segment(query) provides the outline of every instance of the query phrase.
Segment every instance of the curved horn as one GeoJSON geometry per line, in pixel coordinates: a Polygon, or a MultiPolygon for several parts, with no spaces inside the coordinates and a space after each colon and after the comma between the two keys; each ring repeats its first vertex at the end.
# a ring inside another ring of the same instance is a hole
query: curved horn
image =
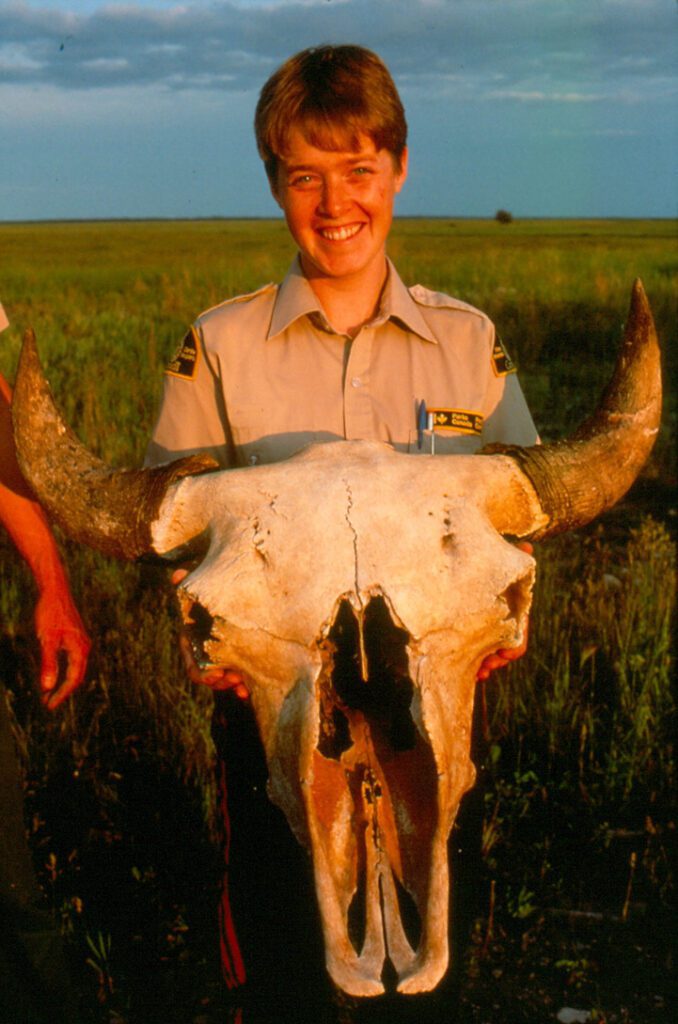
{"type": "Polygon", "coordinates": [[[597,409],[569,439],[541,446],[523,448],[515,446],[489,445],[479,454],[504,454],[514,460],[533,486],[541,506],[542,524],[536,523],[523,534],[537,540],[584,525],[615,504],[633,483],[650,453],[658,431],[661,411],[661,377],[659,348],[651,310],[640,279],[635,280],[632,291],[630,309],[623,341],[612,378],[602,395],[597,409]]]}
{"type": "Polygon", "coordinates": [[[14,391],[12,407],[17,454],[22,473],[44,507],[71,537],[115,557],[132,560],[152,551],[151,527],[167,489],[177,478],[207,471],[215,467],[217,463],[209,456],[198,455],[186,457],[166,465],[143,470],[113,470],[88,452],[62,418],[55,404],[38,357],[34,331],[25,332],[14,391]]]}

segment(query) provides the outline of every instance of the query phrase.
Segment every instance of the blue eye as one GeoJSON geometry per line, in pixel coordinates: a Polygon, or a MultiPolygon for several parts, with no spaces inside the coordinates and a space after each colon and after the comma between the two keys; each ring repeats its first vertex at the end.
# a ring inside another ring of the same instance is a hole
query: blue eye
{"type": "Polygon", "coordinates": [[[302,174],[304,175],[299,175],[293,178],[291,181],[292,186],[304,186],[310,184],[314,181],[314,177],[309,174],[302,174]]]}

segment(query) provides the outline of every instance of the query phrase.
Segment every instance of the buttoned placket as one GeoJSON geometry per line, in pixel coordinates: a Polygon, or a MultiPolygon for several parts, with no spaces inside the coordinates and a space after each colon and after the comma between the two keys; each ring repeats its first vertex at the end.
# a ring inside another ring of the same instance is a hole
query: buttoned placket
{"type": "Polygon", "coordinates": [[[344,435],[349,440],[372,437],[373,428],[373,403],[371,389],[371,373],[372,349],[375,337],[375,327],[369,325],[362,328],[352,341],[345,373],[343,393],[344,435]]]}

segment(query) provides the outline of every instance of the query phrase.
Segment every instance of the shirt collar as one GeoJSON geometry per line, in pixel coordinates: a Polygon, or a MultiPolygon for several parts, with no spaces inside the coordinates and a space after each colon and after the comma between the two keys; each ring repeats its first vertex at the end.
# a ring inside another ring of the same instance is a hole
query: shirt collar
{"type": "Polygon", "coordinates": [[[388,260],[389,273],[376,320],[382,322],[388,319],[400,322],[403,326],[427,341],[437,345],[437,340],[425,320],[418,306],[400,277],[391,261],[388,260]]]}
{"type": "Polygon", "coordinates": [[[296,320],[306,315],[317,313],[324,317],[320,303],[309,283],[302,271],[298,254],[293,261],[285,277],[278,290],[275,301],[268,335],[269,339],[283,332],[296,320]]]}
{"type": "MultiPolygon", "coordinates": [[[[321,305],[310,284],[304,275],[297,254],[277,292],[268,335],[269,339],[281,333],[295,321],[303,316],[319,317],[323,327],[328,330],[332,329],[326,318],[321,305]]],[[[391,261],[387,260],[388,276],[377,313],[372,323],[376,326],[390,319],[398,322],[427,341],[437,344],[436,339],[407,288],[402,281],[391,261]]]]}

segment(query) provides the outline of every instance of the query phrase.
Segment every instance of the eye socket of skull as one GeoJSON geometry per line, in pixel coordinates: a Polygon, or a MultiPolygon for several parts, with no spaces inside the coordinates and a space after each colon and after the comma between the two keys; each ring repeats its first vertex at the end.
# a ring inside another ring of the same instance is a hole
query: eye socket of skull
{"type": "MultiPolygon", "coordinates": [[[[499,603],[506,608],[505,620],[511,620],[515,621],[517,633],[521,634],[525,625],[531,604],[533,586],[535,573],[534,566],[530,567],[509,584],[505,588],[498,596],[499,603]]],[[[515,642],[520,643],[520,637],[515,642]]]]}
{"type": "Polygon", "coordinates": [[[205,645],[211,640],[217,639],[213,633],[214,617],[200,602],[182,594],[180,600],[185,629],[189,639],[194,658],[200,667],[205,667],[212,662],[205,650],[205,645]]]}

